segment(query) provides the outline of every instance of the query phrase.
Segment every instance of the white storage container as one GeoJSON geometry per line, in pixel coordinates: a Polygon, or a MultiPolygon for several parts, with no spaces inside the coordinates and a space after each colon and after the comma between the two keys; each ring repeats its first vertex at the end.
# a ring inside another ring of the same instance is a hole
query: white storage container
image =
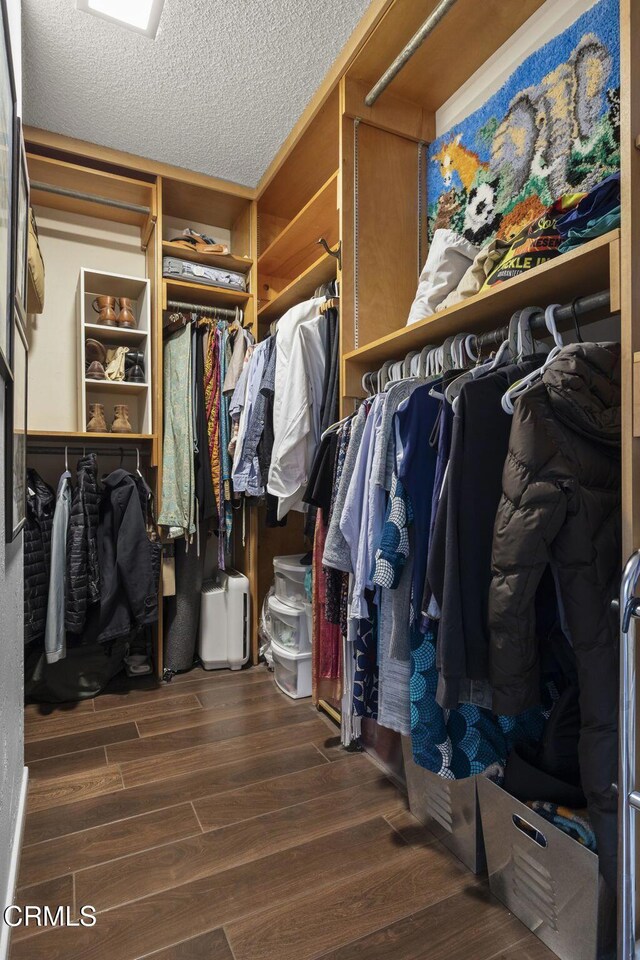
{"type": "Polygon", "coordinates": [[[311,652],[301,653],[295,653],[280,646],[277,642],[272,640],[272,650],[275,682],[281,690],[293,699],[297,699],[311,696],[312,688],[312,671],[311,652]]]}
{"type": "Polygon", "coordinates": [[[282,648],[294,653],[308,653],[311,649],[312,623],[311,604],[303,603],[296,607],[286,603],[276,596],[270,596],[269,601],[269,610],[271,622],[271,637],[282,648]]]}
{"type": "Polygon", "coordinates": [[[227,668],[238,670],[248,661],[250,652],[249,621],[249,580],[242,574],[232,569],[225,572],[219,571],[215,580],[207,581],[202,586],[198,652],[205,670],[227,668]]]}
{"type": "Polygon", "coordinates": [[[305,577],[310,565],[302,565],[300,562],[304,554],[274,557],[273,563],[274,569],[275,592],[277,597],[284,602],[296,605],[306,603],[307,599],[305,588],[305,577]]]}

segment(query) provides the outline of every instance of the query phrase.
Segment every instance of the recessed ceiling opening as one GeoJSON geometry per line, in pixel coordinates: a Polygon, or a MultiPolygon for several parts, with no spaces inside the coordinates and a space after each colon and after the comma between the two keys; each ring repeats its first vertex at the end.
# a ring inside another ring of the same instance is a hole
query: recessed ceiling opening
{"type": "Polygon", "coordinates": [[[81,10],[140,33],[151,38],[155,38],[165,0],[77,0],[76,5],[78,10],[81,10]]]}

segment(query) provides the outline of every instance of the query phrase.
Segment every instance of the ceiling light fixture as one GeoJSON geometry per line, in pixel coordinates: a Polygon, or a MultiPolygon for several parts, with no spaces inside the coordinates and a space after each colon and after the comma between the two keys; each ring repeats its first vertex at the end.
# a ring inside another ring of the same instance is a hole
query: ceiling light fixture
{"type": "Polygon", "coordinates": [[[87,12],[113,23],[119,24],[153,39],[156,35],[162,11],[164,0],[76,0],[77,9],[87,12]]]}

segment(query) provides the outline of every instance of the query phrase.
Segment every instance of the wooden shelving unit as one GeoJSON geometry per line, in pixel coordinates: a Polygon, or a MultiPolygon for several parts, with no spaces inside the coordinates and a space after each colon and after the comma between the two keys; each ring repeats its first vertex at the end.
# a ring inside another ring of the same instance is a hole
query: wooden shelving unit
{"type": "Polygon", "coordinates": [[[291,279],[297,277],[317,259],[318,241],[322,236],[331,247],[336,243],[339,237],[337,194],[338,171],[336,171],[323,185],[259,256],[258,263],[260,278],[271,277],[291,279]]]}
{"type": "Polygon", "coordinates": [[[574,250],[450,308],[386,335],[344,355],[345,396],[362,396],[361,377],[363,371],[379,367],[384,361],[400,359],[413,350],[420,349],[428,343],[440,343],[447,337],[460,332],[481,333],[507,322],[514,311],[526,304],[565,302],[572,299],[578,289],[583,296],[611,287],[614,302],[616,284],[620,285],[616,266],[619,257],[620,231],[616,229],[574,250]]]}
{"type": "Polygon", "coordinates": [[[131,433],[127,434],[81,432],[77,431],[36,431],[28,430],[28,442],[35,443],[79,443],[86,444],[90,441],[112,441],[115,446],[124,440],[145,443],[156,439],[154,434],[131,433]]]}
{"type": "Polygon", "coordinates": [[[162,241],[162,255],[174,257],[194,263],[242,273],[245,274],[249,273],[254,261],[247,257],[239,257],[232,254],[210,254],[200,253],[169,241],[162,241]]]}
{"type": "Polygon", "coordinates": [[[99,218],[113,222],[139,226],[142,248],[146,249],[157,220],[155,183],[85,166],[76,163],[30,152],[27,157],[31,189],[31,204],[99,218]],[[110,205],[109,201],[115,202],[118,206],[110,205]]]}
{"type": "Polygon", "coordinates": [[[274,298],[258,309],[258,318],[260,322],[269,321],[280,317],[296,304],[310,298],[317,287],[334,279],[336,275],[337,263],[335,258],[328,254],[323,255],[273,297],[274,298]]]}
{"type": "Polygon", "coordinates": [[[251,293],[214,286],[210,286],[177,280],[165,279],[163,281],[164,299],[164,308],[166,309],[168,300],[191,302],[201,305],[206,306],[244,307],[251,298],[251,293]]]}

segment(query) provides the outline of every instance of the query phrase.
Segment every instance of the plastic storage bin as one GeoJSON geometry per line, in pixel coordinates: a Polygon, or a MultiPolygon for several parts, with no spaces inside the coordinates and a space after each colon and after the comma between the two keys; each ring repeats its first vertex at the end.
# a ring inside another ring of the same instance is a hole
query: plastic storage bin
{"type": "Polygon", "coordinates": [[[437,837],[469,869],[476,874],[483,872],[486,864],[481,821],[479,815],[475,776],[461,780],[447,780],[417,765],[413,760],[410,737],[403,736],[402,741],[406,782],[411,813],[437,837]]]}
{"type": "Polygon", "coordinates": [[[562,960],[595,960],[615,937],[615,911],[612,898],[603,882],[599,881],[597,856],[485,777],[478,777],[478,791],[491,892],[562,960]]]}
{"type": "Polygon", "coordinates": [[[269,603],[271,637],[280,647],[294,653],[308,653],[311,649],[312,616],[311,611],[311,605],[306,603],[296,607],[286,603],[276,596],[270,596],[269,603]]]}
{"type": "Polygon", "coordinates": [[[305,590],[305,577],[310,565],[302,565],[300,561],[304,554],[274,557],[273,562],[274,570],[275,592],[277,597],[284,602],[296,605],[308,602],[305,590]]]}
{"type": "Polygon", "coordinates": [[[272,651],[274,666],[274,676],[276,684],[282,691],[293,699],[297,699],[311,696],[312,688],[312,671],[311,652],[295,653],[280,646],[274,639],[272,645],[272,651]]]}

